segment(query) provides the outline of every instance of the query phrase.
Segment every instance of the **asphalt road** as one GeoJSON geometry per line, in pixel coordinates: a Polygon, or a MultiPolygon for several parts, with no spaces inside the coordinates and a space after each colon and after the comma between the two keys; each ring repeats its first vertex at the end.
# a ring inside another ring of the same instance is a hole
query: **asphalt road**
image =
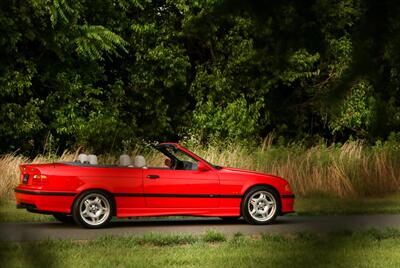
{"type": "Polygon", "coordinates": [[[0,240],[5,241],[23,241],[47,239],[47,238],[87,240],[106,235],[119,236],[149,233],[149,232],[170,233],[181,233],[200,234],[210,229],[225,233],[229,235],[238,232],[251,235],[263,233],[286,233],[303,231],[318,232],[326,232],[346,230],[352,231],[373,228],[381,229],[388,227],[400,227],[400,215],[351,215],[347,216],[288,216],[278,217],[275,223],[268,225],[249,225],[240,219],[234,222],[227,223],[217,218],[195,218],[169,219],[149,219],[114,221],[106,228],[93,230],[85,229],[72,225],[66,225],[58,222],[38,223],[0,223],[0,240]]]}

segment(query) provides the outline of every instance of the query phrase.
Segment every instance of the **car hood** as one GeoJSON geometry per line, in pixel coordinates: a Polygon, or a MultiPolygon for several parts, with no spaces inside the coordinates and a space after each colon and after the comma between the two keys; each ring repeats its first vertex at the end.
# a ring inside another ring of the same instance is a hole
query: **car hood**
{"type": "Polygon", "coordinates": [[[258,176],[262,177],[266,177],[274,179],[282,180],[287,181],[282,178],[277,176],[265,173],[258,172],[250,170],[241,169],[237,168],[226,167],[222,167],[221,171],[228,173],[235,174],[243,175],[247,175],[249,174],[258,176]]]}

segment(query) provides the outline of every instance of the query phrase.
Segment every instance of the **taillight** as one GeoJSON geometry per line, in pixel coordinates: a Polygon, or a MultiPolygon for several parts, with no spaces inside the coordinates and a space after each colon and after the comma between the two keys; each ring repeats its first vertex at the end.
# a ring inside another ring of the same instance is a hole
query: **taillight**
{"type": "Polygon", "coordinates": [[[46,175],[36,174],[38,175],[34,175],[32,181],[32,185],[40,186],[42,185],[46,185],[48,184],[48,180],[46,175]]]}

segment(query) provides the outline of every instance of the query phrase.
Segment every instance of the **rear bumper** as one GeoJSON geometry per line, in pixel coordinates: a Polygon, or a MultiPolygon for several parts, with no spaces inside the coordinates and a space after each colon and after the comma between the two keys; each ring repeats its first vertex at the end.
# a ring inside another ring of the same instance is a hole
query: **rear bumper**
{"type": "Polygon", "coordinates": [[[31,212],[44,213],[56,212],[67,213],[71,213],[71,207],[75,197],[76,193],[59,192],[41,191],[31,190],[16,188],[15,193],[17,208],[26,209],[31,212]]]}
{"type": "Polygon", "coordinates": [[[33,210],[37,210],[37,209],[36,205],[32,204],[24,203],[17,203],[16,207],[18,208],[16,209],[22,209],[33,210]]]}
{"type": "Polygon", "coordinates": [[[42,211],[37,209],[36,205],[32,204],[24,203],[18,203],[16,207],[18,208],[16,209],[25,209],[30,212],[34,213],[43,214],[51,214],[57,211],[42,211]]]}

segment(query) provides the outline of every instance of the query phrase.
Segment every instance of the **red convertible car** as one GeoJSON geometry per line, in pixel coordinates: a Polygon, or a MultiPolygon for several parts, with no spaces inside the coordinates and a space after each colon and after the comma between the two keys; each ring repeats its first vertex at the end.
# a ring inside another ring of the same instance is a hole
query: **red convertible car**
{"type": "Polygon", "coordinates": [[[294,195],[287,181],[276,176],[245,170],[218,166],[210,163],[176,143],[162,143],[153,147],[165,156],[165,166],[159,167],[146,166],[146,161],[143,156],[136,156],[133,162],[128,155],[121,156],[119,165],[98,165],[95,156],[79,156],[81,161],[43,164],[25,164],[20,166],[21,173],[19,186],[15,190],[17,207],[26,209],[31,212],[47,214],[52,214],[57,219],[63,222],[74,222],[86,228],[98,228],[107,225],[113,216],[120,218],[139,216],[191,215],[200,216],[214,216],[231,220],[241,216],[250,224],[266,224],[271,222],[279,215],[293,212],[294,195]]]}

